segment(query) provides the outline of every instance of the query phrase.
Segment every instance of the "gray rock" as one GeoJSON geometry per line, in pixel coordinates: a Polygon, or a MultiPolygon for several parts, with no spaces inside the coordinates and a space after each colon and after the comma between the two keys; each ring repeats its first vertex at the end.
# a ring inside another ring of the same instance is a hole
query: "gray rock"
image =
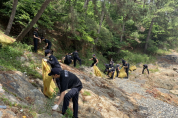
{"type": "Polygon", "coordinates": [[[52,118],[62,118],[63,115],[57,112],[53,112],[52,114],[52,118]]]}
{"type": "Polygon", "coordinates": [[[17,115],[13,112],[8,110],[7,112],[6,110],[6,113],[12,115],[12,116],[16,116],[17,115]]]}
{"type": "Polygon", "coordinates": [[[169,93],[169,90],[162,88],[155,88],[158,90],[163,93],[169,93]]]}
{"type": "Polygon", "coordinates": [[[15,94],[19,97],[23,99],[21,100],[26,100],[24,101],[30,104],[37,103],[39,103],[36,105],[43,105],[44,103],[45,96],[37,89],[22,76],[17,73],[10,74],[6,73],[2,74],[0,74],[0,83],[2,83],[5,88],[10,92],[14,93],[15,94]]]}
{"type": "Polygon", "coordinates": [[[52,118],[52,116],[50,116],[50,115],[46,113],[41,113],[43,114],[37,114],[35,118],[52,118]]]}
{"type": "Polygon", "coordinates": [[[0,110],[0,118],[2,118],[3,114],[0,110]]]}
{"type": "Polygon", "coordinates": [[[85,80],[88,81],[92,81],[90,80],[92,79],[87,76],[83,75],[79,75],[80,78],[85,80]]]}

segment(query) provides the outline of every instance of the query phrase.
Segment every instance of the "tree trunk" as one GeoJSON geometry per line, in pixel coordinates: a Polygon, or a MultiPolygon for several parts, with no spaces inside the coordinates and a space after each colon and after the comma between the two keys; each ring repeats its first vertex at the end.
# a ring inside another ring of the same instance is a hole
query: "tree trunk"
{"type": "Polygon", "coordinates": [[[88,0],[85,0],[85,2],[83,8],[87,8],[86,7],[88,4],[88,0]]]}
{"type": "Polygon", "coordinates": [[[8,24],[8,25],[5,32],[6,35],[9,35],[12,25],[15,15],[16,11],[17,3],[18,5],[18,0],[14,0],[12,11],[8,24]]]}
{"type": "Polygon", "coordinates": [[[125,27],[125,22],[123,20],[123,24],[121,37],[120,42],[122,42],[124,33],[125,27]]]}
{"type": "Polygon", "coordinates": [[[146,53],[149,39],[151,34],[152,26],[153,26],[154,18],[153,18],[150,25],[148,34],[146,40],[144,51],[146,53]]]}
{"type": "Polygon", "coordinates": [[[38,12],[29,25],[23,30],[22,31],[19,35],[18,34],[17,40],[19,40],[19,41],[23,39],[24,37],[30,30],[33,26],[38,20],[41,16],[44,11],[50,2],[52,0],[46,0],[43,4],[38,12]]]}

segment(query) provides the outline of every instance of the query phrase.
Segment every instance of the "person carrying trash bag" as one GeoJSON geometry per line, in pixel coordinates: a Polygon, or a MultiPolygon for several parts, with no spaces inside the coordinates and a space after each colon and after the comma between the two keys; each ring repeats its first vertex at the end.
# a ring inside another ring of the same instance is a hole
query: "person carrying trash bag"
{"type": "Polygon", "coordinates": [[[38,28],[35,28],[35,30],[33,34],[34,42],[34,52],[37,53],[38,47],[38,42],[41,43],[41,40],[38,35],[38,28]]]}
{"type": "Polygon", "coordinates": [[[125,67],[125,71],[127,74],[127,78],[126,76],[127,80],[129,76],[129,62],[128,64],[125,60],[124,69],[125,67]]]}
{"type": "Polygon", "coordinates": [[[56,84],[60,84],[60,92],[61,94],[59,99],[57,103],[53,107],[52,105],[52,110],[57,110],[58,107],[63,100],[62,114],[64,115],[66,113],[67,107],[68,109],[70,99],[72,98],[73,106],[73,116],[74,118],[78,118],[78,103],[79,93],[82,88],[83,88],[82,83],[78,77],[74,74],[66,70],[62,70],[61,72],[58,68],[53,68],[49,74],[48,75],[53,77],[56,81],[58,78],[59,82],[59,83],[56,84]],[[72,89],[67,93],[66,92],[67,88],[68,89],[72,89]]]}
{"type": "MultiPolygon", "coordinates": [[[[53,51],[48,49],[46,50],[45,51],[45,57],[48,57],[49,59],[50,60],[44,59],[44,61],[45,61],[51,65],[51,68],[59,68],[60,72],[62,70],[61,66],[58,61],[56,57],[54,56],[53,55],[53,51]]],[[[58,88],[60,88],[59,84],[57,84],[58,88]]],[[[55,83],[59,83],[58,80],[56,80],[57,82],[55,83]]],[[[58,95],[59,95],[59,94],[58,93],[58,95]]]]}
{"type": "Polygon", "coordinates": [[[99,63],[98,59],[97,59],[95,54],[92,55],[94,56],[90,59],[88,60],[93,60],[94,61],[91,65],[90,67],[93,67],[95,64],[97,66],[98,61],[99,63]]]}
{"type": "Polygon", "coordinates": [[[114,79],[115,69],[114,65],[113,67],[109,69],[109,77],[112,79],[114,79]]]}
{"type": "Polygon", "coordinates": [[[120,64],[116,64],[115,69],[116,67],[117,77],[118,77],[120,69],[120,64]]]}
{"type": "Polygon", "coordinates": [[[49,49],[50,50],[52,45],[50,41],[49,40],[44,38],[45,37],[41,37],[41,40],[45,42],[45,47],[44,45],[43,49],[49,49]]]}
{"type": "Polygon", "coordinates": [[[142,74],[144,74],[144,70],[146,69],[149,75],[149,72],[148,65],[144,64],[143,67],[142,74]]]}
{"type": "Polygon", "coordinates": [[[106,75],[106,71],[108,76],[109,72],[109,64],[104,64],[106,68],[105,68],[104,72],[106,75]]]}
{"type": "Polygon", "coordinates": [[[71,54],[73,55],[74,61],[74,67],[76,67],[76,61],[78,60],[80,64],[81,67],[81,59],[79,57],[77,50],[72,53],[71,54]]]}
{"type": "Polygon", "coordinates": [[[64,61],[65,64],[70,65],[72,62],[71,58],[67,52],[66,55],[64,58],[65,58],[64,61]]]}

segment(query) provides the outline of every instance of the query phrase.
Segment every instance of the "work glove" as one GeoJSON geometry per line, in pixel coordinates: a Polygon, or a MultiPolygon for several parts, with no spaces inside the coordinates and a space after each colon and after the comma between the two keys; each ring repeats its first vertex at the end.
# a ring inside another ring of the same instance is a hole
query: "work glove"
{"type": "Polygon", "coordinates": [[[44,51],[46,47],[43,47],[43,49],[44,51]]]}
{"type": "Polygon", "coordinates": [[[47,59],[43,59],[43,60],[47,62],[47,59]]]}
{"type": "Polygon", "coordinates": [[[57,110],[57,109],[59,105],[58,106],[57,104],[53,106],[52,109],[53,110],[57,110]]]}

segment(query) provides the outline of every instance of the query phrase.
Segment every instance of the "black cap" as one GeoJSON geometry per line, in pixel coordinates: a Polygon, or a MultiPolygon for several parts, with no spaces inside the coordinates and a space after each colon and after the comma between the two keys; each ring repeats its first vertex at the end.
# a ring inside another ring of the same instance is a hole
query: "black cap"
{"type": "Polygon", "coordinates": [[[52,68],[50,73],[48,74],[49,76],[57,74],[58,76],[60,73],[61,69],[59,68],[52,68]]]}
{"type": "Polygon", "coordinates": [[[50,54],[50,50],[48,49],[47,49],[45,51],[45,55],[46,57],[49,52],[50,54]]]}

